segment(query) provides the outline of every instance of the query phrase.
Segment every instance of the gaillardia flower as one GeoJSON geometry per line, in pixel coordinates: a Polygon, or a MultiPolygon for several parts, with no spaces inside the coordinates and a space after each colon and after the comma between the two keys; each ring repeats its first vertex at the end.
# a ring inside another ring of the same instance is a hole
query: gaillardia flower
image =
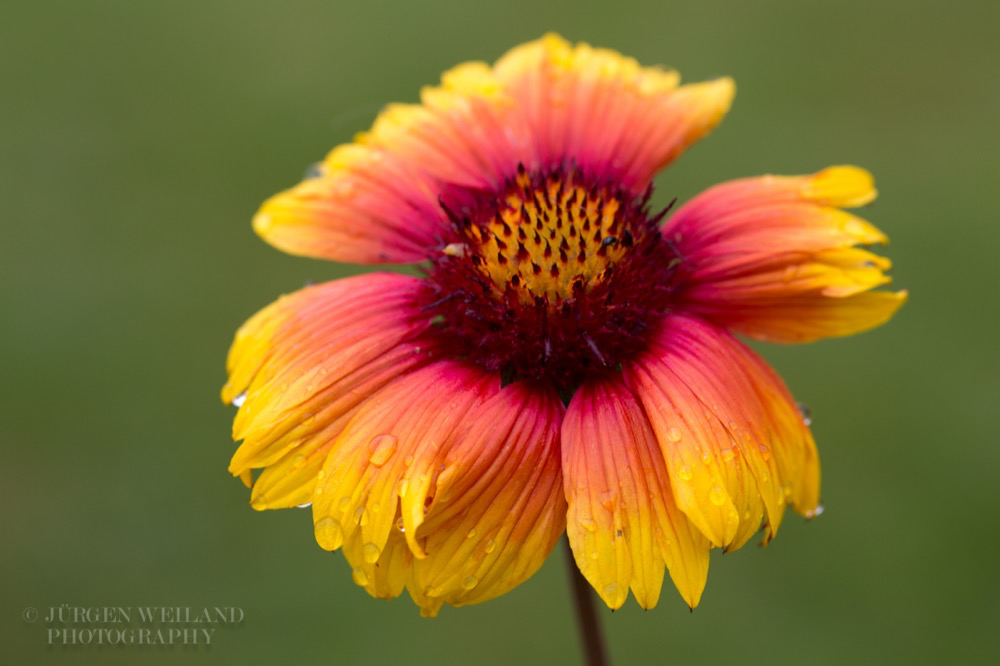
{"type": "Polygon", "coordinates": [[[680,86],[677,74],[551,35],[511,50],[494,65],[467,63],[445,73],[439,86],[422,90],[420,105],[391,105],[353,143],[336,147],[305,182],[266,201],[254,219],[254,228],[266,241],[292,254],[363,264],[417,264],[423,277],[375,272],[304,288],[263,309],[240,328],[230,353],[223,401],[237,405],[233,436],[241,441],[229,469],[252,487],[251,506],[262,510],[311,504],[317,541],[324,549],[344,551],[356,583],[376,597],[393,598],[406,589],[425,615],[499,596],[533,575],[565,530],[579,569],[610,608],[622,606],[630,589],[644,609],[656,605],[666,570],[688,606],[697,606],[705,585],[711,548],[738,549],[763,527],[765,542],[777,532],[786,505],[809,518],[819,508],[819,464],[811,432],[780,377],[733,334],[776,342],[801,342],[859,332],[885,322],[905,300],[906,292],[871,291],[887,282],[888,261],[858,246],[887,241],[877,228],[841,208],[864,205],[876,197],[871,177],[862,168],[839,166],[805,176],[748,178],[713,187],[672,212],[650,209],[653,174],[717,124],[730,105],[735,87],[729,78],[680,86]]]}

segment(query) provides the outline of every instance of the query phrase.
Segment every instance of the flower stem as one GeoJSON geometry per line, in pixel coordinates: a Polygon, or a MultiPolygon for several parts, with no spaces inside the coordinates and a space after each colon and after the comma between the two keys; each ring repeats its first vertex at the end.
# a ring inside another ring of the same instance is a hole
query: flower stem
{"type": "Polygon", "coordinates": [[[610,662],[601,624],[596,612],[595,595],[590,585],[583,576],[577,566],[567,537],[564,541],[567,562],[575,604],[578,626],[584,652],[588,666],[609,666],[610,662]]]}

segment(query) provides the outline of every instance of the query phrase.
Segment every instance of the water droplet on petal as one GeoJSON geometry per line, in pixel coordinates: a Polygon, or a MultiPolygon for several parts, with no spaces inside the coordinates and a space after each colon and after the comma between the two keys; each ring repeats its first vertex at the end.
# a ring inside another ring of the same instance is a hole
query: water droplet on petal
{"type": "Polygon", "coordinates": [[[297,508],[308,508],[312,506],[312,502],[308,502],[301,504],[297,505],[297,508]]]}
{"type": "Polygon", "coordinates": [[[381,553],[377,545],[373,543],[366,543],[362,549],[362,557],[366,563],[373,564],[377,561],[381,553]]]}
{"type": "Polygon", "coordinates": [[[825,510],[824,505],[820,504],[815,507],[815,509],[806,513],[806,519],[812,519],[821,515],[822,515],[825,510]]]}
{"type": "Polygon", "coordinates": [[[729,462],[733,460],[735,456],[734,451],[730,448],[725,448],[721,450],[721,456],[724,462],[729,462]]]}
{"type": "Polygon", "coordinates": [[[597,525],[595,521],[589,518],[581,518],[576,522],[585,529],[590,532],[596,532],[597,525]]]}
{"type": "Polygon", "coordinates": [[[367,525],[368,521],[368,510],[364,507],[358,507],[355,511],[353,515],[356,522],[359,526],[363,526],[367,525]]]}
{"type": "Polygon", "coordinates": [[[238,408],[242,407],[246,399],[247,395],[247,391],[243,391],[232,399],[231,404],[238,408]]]}
{"type": "Polygon", "coordinates": [[[462,582],[462,587],[467,590],[474,589],[479,582],[477,576],[467,576],[462,582]]]}
{"type": "Polygon", "coordinates": [[[764,461],[769,461],[770,455],[769,448],[763,444],[759,444],[758,448],[764,461]]]}
{"type": "Polygon", "coordinates": [[[369,581],[368,582],[368,577],[363,568],[357,567],[352,570],[352,578],[357,585],[362,586],[367,586],[369,581]]]}
{"type": "Polygon", "coordinates": [[[490,539],[485,542],[484,550],[487,554],[491,553],[495,550],[496,546],[495,540],[490,539]]]}
{"type": "Polygon", "coordinates": [[[603,591],[605,597],[614,598],[617,596],[619,590],[619,586],[617,582],[612,582],[604,587],[603,591]]]}
{"type": "Polygon", "coordinates": [[[713,486],[710,490],[708,496],[711,503],[716,506],[722,506],[726,500],[726,494],[723,488],[719,486],[713,486]]]}
{"type": "Polygon", "coordinates": [[[701,458],[703,463],[707,465],[711,464],[713,461],[713,457],[710,453],[706,452],[702,454],[701,458]]]}
{"type": "Polygon", "coordinates": [[[395,452],[398,439],[392,435],[380,435],[372,439],[369,445],[370,454],[369,461],[372,465],[379,467],[383,466],[392,456],[395,452]]]}
{"type": "Polygon", "coordinates": [[[681,466],[678,470],[678,474],[682,481],[690,481],[692,478],[692,473],[689,467],[685,466],[681,466]]]}
{"type": "Polygon", "coordinates": [[[797,407],[802,417],[803,422],[805,426],[810,426],[812,422],[812,415],[811,410],[808,405],[798,402],[797,407]]]}
{"type": "Polygon", "coordinates": [[[336,550],[343,544],[343,533],[340,523],[331,517],[328,516],[321,519],[315,523],[314,528],[316,540],[321,547],[327,550],[336,550]]]}
{"type": "Polygon", "coordinates": [[[318,480],[319,479],[323,479],[326,475],[326,473],[324,470],[320,470],[317,475],[318,480]]]}
{"type": "Polygon", "coordinates": [[[672,427],[667,431],[666,435],[669,440],[673,442],[679,442],[682,438],[682,434],[680,430],[676,427],[672,427]]]}
{"type": "Polygon", "coordinates": [[[475,537],[477,535],[477,531],[476,528],[473,528],[469,530],[467,534],[467,538],[471,539],[475,537]]]}
{"type": "Polygon", "coordinates": [[[397,493],[400,498],[404,498],[406,495],[408,489],[409,481],[406,479],[402,479],[397,482],[397,493]]]}
{"type": "Polygon", "coordinates": [[[296,469],[300,469],[305,465],[306,461],[306,457],[303,455],[296,455],[293,459],[293,465],[296,469]]]}
{"type": "Polygon", "coordinates": [[[350,498],[346,497],[341,497],[338,501],[338,507],[341,511],[345,511],[349,508],[350,504],[350,498]]]}
{"type": "Polygon", "coordinates": [[[311,164],[306,170],[303,176],[303,180],[310,180],[318,178],[322,176],[324,172],[323,164],[320,162],[311,164]]]}

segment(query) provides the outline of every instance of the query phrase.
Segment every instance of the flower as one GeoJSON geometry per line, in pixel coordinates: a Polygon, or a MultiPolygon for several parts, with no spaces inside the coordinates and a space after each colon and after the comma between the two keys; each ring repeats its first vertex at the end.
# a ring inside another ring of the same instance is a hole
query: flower
{"type": "Polygon", "coordinates": [[[229,469],[252,487],[251,503],[256,510],[312,505],[316,541],[325,549],[343,551],[357,584],[376,597],[393,598],[406,589],[425,615],[497,597],[536,572],[565,530],[582,573],[610,608],[622,606],[630,589],[642,608],[656,605],[666,570],[687,605],[697,606],[706,582],[710,548],[738,549],[763,527],[765,543],[777,532],[786,504],[809,518],[819,511],[819,464],[811,431],[779,376],[733,334],[782,343],[856,333],[883,323],[904,303],[906,292],[871,291],[888,282],[889,261],[857,246],[887,241],[878,229],[841,208],[867,204],[876,194],[868,172],[843,165],[805,176],[748,178],[711,188],[671,213],[650,210],[652,175],[717,124],[730,105],[735,87],[729,78],[681,86],[673,71],[640,67],[633,59],[550,35],[507,52],[496,64],[466,63],[445,73],[440,86],[422,90],[420,105],[391,105],[380,114],[370,131],[333,150],[310,179],[266,201],[253,221],[262,238],[288,253],[361,264],[420,264],[422,277],[376,272],[304,288],[263,309],[240,328],[229,355],[223,400],[238,406],[232,436],[241,443],[229,469]]]}

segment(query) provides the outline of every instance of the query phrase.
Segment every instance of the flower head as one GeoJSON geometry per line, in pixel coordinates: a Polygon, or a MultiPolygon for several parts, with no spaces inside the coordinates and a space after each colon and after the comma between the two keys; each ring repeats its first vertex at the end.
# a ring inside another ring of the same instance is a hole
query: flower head
{"type": "Polygon", "coordinates": [[[735,90],[729,78],[681,86],[675,72],[641,67],[632,59],[550,35],[506,53],[495,65],[468,63],[445,73],[440,86],[422,90],[420,105],[390,105],[355,143],[336,147],[308,180],[264,203],[253,226],[268,242],[290,253],[357,263],[420,263],[423,277],[375,273],[307,287],[263,309],[240,328],[230,354],[223,400],[239,405],[232,434],[241,442],[229,469],[253,487],[251,501],[257,510],[312,505],[316,540],[327,550],[343,549],[357,583],[377,597],[394,598],[405,588],[425,614],[498,596],[532,576],[565,530],[581,572],[611,608],[622,606],[630,589],[644,608],[656,605],[666,571],[689,606],[697,606],[706,582],[710,548],[738,549],[763,527],[765,542],[775,535],[787,505],[809,518],[819,510],[819,461],[808,426],[779,376],[732,334],[783,343],[854,333],[884,323],[905,300],[905,292],[871,291],[886,282],[889,261],[857,246],[886,242],[882,232],[841,208],[863,205],[876,196],[870,175],[857,167],[833,167],[808,176],[751,178],[716,186],[673,211],[650,207],[651,177],[722,118],[735,90]]]}

